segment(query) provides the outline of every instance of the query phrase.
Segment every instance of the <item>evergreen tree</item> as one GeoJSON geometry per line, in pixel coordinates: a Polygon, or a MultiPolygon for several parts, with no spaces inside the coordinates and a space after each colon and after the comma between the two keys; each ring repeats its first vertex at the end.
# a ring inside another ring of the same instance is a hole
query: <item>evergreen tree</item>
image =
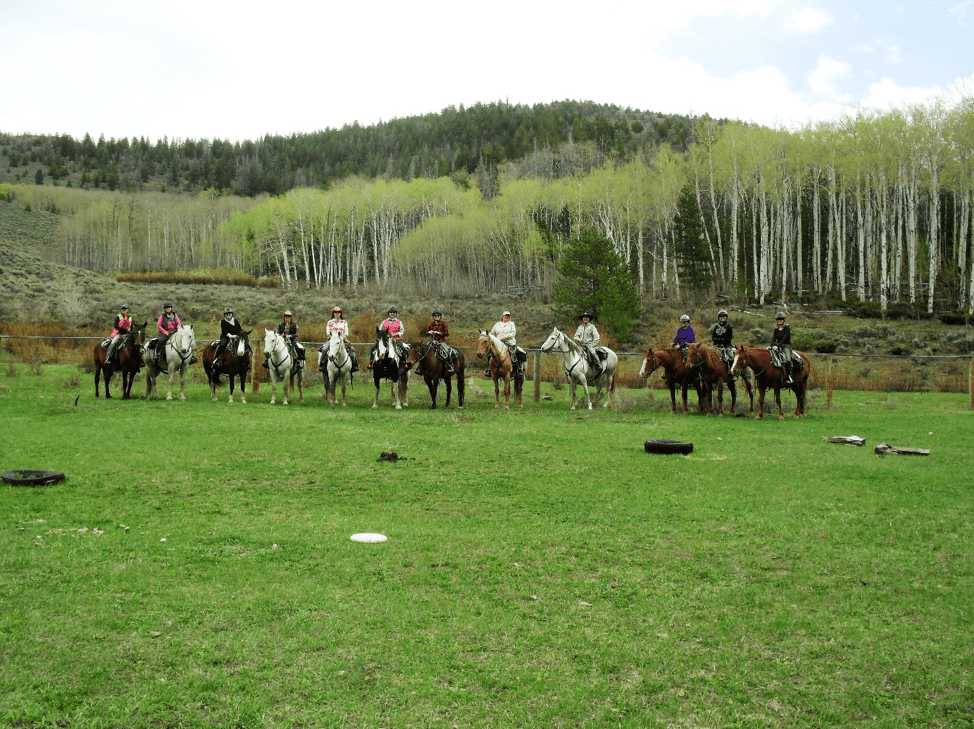
{"type": "Polygon", "coordinates": [[[689,185],[685,185],[679,195],[674,223],[675,250],[679,265],[679,273],[682,285],[694,291],[706,290],[712,284],[712,264],[709,249],[704,238],[700,210],[692,189],[689,185]]]}
{"type": "MultiPolygon", "coordinates": [[[[575,320],[584,310],[590,310],[608,329],[611,334],[619,340],[626,341],[631,337],[634,326],[633,321],[640,313],[640,302],[633,278],[624,260],[614,249],[611,241],[593,229],[584,229],[579,237],[569,240],[557,265],[559,277],[554,286],[554,311],[563,320],[575,320]]],[[[550,233],[542,232],[550,240],[550,233]]]]}

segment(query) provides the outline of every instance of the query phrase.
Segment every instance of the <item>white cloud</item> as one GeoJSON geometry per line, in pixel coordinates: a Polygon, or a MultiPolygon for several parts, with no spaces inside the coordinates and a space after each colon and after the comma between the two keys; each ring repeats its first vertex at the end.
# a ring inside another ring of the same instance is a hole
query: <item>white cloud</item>
{"type": "Polygon", "coordinates": [[[833,17],[819,10],[809,7],[799,9],[794,9],[791,11],[790,20],[785,26],[787,30],[799,32],[810,32],[817,31],[835,22],[833,17]]]}
{"type": "Polygon", "coordinates": [[[932,97],[942,94],[939,86],[923,88],[919,87],[901,87],[889,77],[884,77],[881,81],[869,85],[867,94],[862,100],[862,106],[883,110],[892,107],[900,107],[907,104],[928,102],[932,97]]]}
{"type": "Polygon", "coordinates": [[[818,57],[818,64],[809,74],[807,78],[809,87],[814,94],[831,98],[837,98],[837,81],[852,76],[852,68],[850,64],[836,60],[828,56],[822,56],[818,57]]]}

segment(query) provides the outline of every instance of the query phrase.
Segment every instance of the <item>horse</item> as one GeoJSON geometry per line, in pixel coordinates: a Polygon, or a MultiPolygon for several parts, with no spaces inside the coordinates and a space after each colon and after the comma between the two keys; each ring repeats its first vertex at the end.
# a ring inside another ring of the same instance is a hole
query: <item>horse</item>
{"type": "Polygon", "coordinates": [[[272,385],[272,397],[270,402],[271,406],[276,403],[277,384],[279,380],[283,382],[283,404],[288,405],[288,384],[293,395],[295,377],[298,383],[299,401],[303,403],[303,399],[302,364],[294,360],[287,345],[285,337],[274,330],[265,328],[264,351],[267,356],[268,368],[272,385]]]}
{"type": "Polygon", "coordinates": [[[119,334],[115,336],[124,336],[124,341],[118,345],[115,352],[117,360],[117,365],[106,360],[107,351],[101,342],[95,346],[93,352],[95,375],[96,397],[99,397],[99,381],[103,373],[106,395],[106,399],[110,399],[110,381],[117,367],[122,374],[123,400],[131,398],[131,391],[135,377],[144,365],[143,357],[145,332],[148,322],[138,325],[133,325],[127,334],[119,334]]]}
{"type": "Polygon", "coordinates": [[[403,366],[408,357],[409,345],[402,343],[406,351],[405,356],[400,353],[387,330],[379,328],[377,332],[377,337],[370,356],[375,392],[374,400],[372,408],[377,410],[381,383],[383,379],[391,381],[391,393],[394,405],[397,410],[408,407],[408,373],[403,366]]]}
{"type": "Polygon", "coordinates": [[[216,389],[220,382],[220,376],[224,374],[228,375],[230,392],[228,402],[233,404],[234,378],[239,378],[241,394],[241,402],[246,403],[245,395],[246,381],[252,366],[252,351],[250,345],[249,336],[253,330],[248,330],[239,335],[230,335],[228,344],[221,356],[221,363],[215,364],[213,360],[218,341],[208,343],[200,356],[207,376],[211,392],[211,401],[217,401],[216,389]]]}
{"type": "MultiPolygon", "coordinates": [[[[717,397],[717,413],[719,417],[723,417],[723,390],[725,382],[731,394],[730,414],[735,414],[737,393],[733,375],[727,362],[723,359],[721,350],[714,346],[702,343],[688,352],[687,367],[698,372],[703,380],[707,396],[708,415],[712,415],[714,411],[712,398],[710,395],[716,385],[717,397]]],[[[750,399],[749,413],[754,412],[754,402],[753,391],[747,373],[742,373],[741,378],[744,382],[747,393],[750,399]]]]}
{"type": "Polygon", "coordinates": [[[330,334],[329,340],[318,349],[318,367],[325,385],[325,391],[324,396],[330,404],[337,405],[337,386],[340,381],[342,394],[341,406],[346,407],[346,389],[351,377],[352,360],[348,353],[342,334],[334,330],[330,334]]]}
{"type": "MultiPolygon", "coordinates": [[[[678,347],[665,349],[661,348],[653,349],[647,349],[639,372],[642,377],[649,377],[655,369],[662,367],[664,374],[664,381],[669,390],[671,398],[671,413],[676,414],[676,404],[675,391],[677,384],[681,386],[683,410],[683,414],[688,414],[688,406],[687,395],[689,386],[694,386],[698,393],[698,411],[704,412],[704,399],[702,389],[698,384],[696,374],[687,367],[683,360],[682,353],[678,347]]],[[[691,353],[699,345],[691,344],[689,349],[691,353]]],[[[688,351],[688,361],[690,355],[688,351]]]]}
{"type": "Polygon", "coordinates": [[[500,408],[499,391],[499,383],[502,378],[504,383],[505,408],[509,408],[510,402],[511,380],[514,380],[515,401],[518,407],[523,407],[522,399],[524,378],[523,373],[516,370],[508,347],[495,336],[481,329],[475,354],[479,358],[490,354],[489,367],[495,390],[495,408],[500,408]]]}
{"type": "MultiPolygon", "coordinates": [[[[432,337],[428,343],[415,342],[411,344],[405,367],[408,373],[415,363],[420,363],[415,369],[416,374],[422,375],[430,393],[431,401],[431,409],[436,409],[436,402],[438,387],[440,380],[446,381],[446,398],[444,407],[449,407],[452,393],[452,382],[453,374],[446,374],[447,364],[437,356],[435,341],[432,337]]],[[[462,409],[464,405],[465,389],[465,361],[463,353],[457,350],[455,373],[457,380],[457,403],[458,409],[462,409]]]]}
{"type": "MultiPolygon", "coordinates": [[[[180,374],[179,393],[179,400],[185,400],[185,378],[196,342],[193,325],[186,324],[179,327],[167,340],[165,346],[166,366],[165,370],[168,374],[169,387],[166,400],[173,400],[172,393],[173,379],[177,370],[180,374]]],[[[147,398],[158,395],[156,384],[156,376],[163,371],[157,364],[154,348],[152,354],[146,358],[147,381],[147,398]]]]}
{"type": "Polygon", "coordinates": [[[755,379],[759,393],[759,409],[756,419],[762,419],[764,412],[765,391],[770,388],[774,390],[774,399],[779,411],[779,420],[785,420],[781,402],[780,389],[791,389],[796,393],[797,404],[794,416],[799,419],[804,416],[806,394],[810,372],[810,360],[803,352],[795,352],[803,362],[802,371],[793,375],[794,384],[786,384],[787,376],[784,370],[772,364],[771,353],[765,348],[746,348],[738,346],[731,369],[735,373],[749,366],[755,374],[755,379]]]}
{"type": "Polygon", "coordinates": [[[541,352],[546,353],[557,351],[563,353],[565,373],[570,385],[571,399],[571,410],[576,409],[576,393],[578,384],[582,386],[590,410],[594,409],[588,383],[593,382],[596,386],[596,401],[605,385],[609,394],[603,407],[609,407],[615,384],[614,376],[618,361],[617,355],[611,350],[603,346],[595,348],[606,353],[604,369],[597,375],[593,376],[593,371],[583,347],[556,327],[541,346],[541,352]]]}

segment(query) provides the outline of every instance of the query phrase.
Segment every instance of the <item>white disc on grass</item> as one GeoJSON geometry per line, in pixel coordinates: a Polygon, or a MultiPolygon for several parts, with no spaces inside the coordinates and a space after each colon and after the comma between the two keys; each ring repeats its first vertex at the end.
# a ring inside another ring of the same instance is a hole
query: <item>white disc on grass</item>
{"type": "Polygon", "coordinates": [[[383,542],[387,540],[386,535],[375,533],[359,533],[357,534],[353,534],[350,538],[352,542],[372,543],[383,542]]]}

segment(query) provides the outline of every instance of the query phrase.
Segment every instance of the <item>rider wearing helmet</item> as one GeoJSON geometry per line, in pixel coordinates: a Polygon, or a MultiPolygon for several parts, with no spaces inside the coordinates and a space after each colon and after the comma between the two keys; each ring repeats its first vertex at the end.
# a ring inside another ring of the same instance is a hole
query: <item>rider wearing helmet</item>
{"type": "MultiPolygon", "coordinates": [[[[160,316],[157,323],[157,328],[160,333],[157,338],[156,353],[156,358],[159,368],[162,369],[165,363],[165,345],[169,338],[173,334],[180,328],[181,324],[178,316],[173,309],[173,303],[168,300],[164,302],[164,311],[160,316]]],[[[196,361],[195,355],[191,360],[190,364],[196,361]]]]}
{"type": "MultiPolygon", "coordinates": [[[[388,310],[388,315],[379,326],[379,330],[387,331],[393,342],[393,345],[399,353],[404,361],[405,353],[401,340],[405,332],[405,327],[402,321],[398,317],[398,308],[395,306],[390,306],[388,310]]],[[[367,369],[372,369],[374,362],[375,347],[374,345],[370,351],[370,362],[367,369]]]]}
{"type": "Polygon", "coordinates": [[[728,313],[726,309],[722,309],[718,311],[718,322],[711,330],[712,341],[713,345],[719,349],[721,353],[722,359],[729,363],[733,361],[733,328],[728,322],[728,313]]]}
{"type": "Polygon", "coordinates": [[[241,336],[243,332],[242,327],[239,322],[234,316],[232,308],[227,306],[224,310],[221,322],[221,336],[218,344],[214,351],[213,358],[213,365],[217,366],[230,341],[230,336],[241,336]]]}
{"type": "Polygon", "coordinates": [[[792,373],[792,360],[794,353],[791,344],[791,331],[789,326],[785,324],[785,313],[780,311],[776,315],[776,327],[773,332],[772,337],[772,342],[769,351],[780,360],[780,364],[786,375],[786,384],[794,384],[792,373]]]}
{"type": "Polygon", "coordinates": [[[593,374],[592,379],[597,378],[602,372],[602,365],[596,347],[600,341],[600,335],[596,327],[592,322],[594,317],[592,311],[585,311],[579,317],[582,323],[577,328],[573,338],[577,342],[581,344],[586,352],[593,374]]]}
{"type": "Polygon", "coordinates": [[[109,342],[105,358],[106,363],[111,362],[115,351],[118,345],[125,337],[120,335],[125,335],[130,331],[132,324],[127,305],[123,305],[120,309],[120,313],[116,315],[113,330],[109,336],[109,342]]]}
{"type": "Polygon", "coordinates": [[[433,345],[435,348],[437,358],[444,361],[446,365],[446,372],[447,376],[455,374],[456,368],[456,351],[445,342],[450,335],[448,324],[442,318],[442,312],[437,308],[431,312],[432,321],[426,326],[426,334],[433,338],[433,345]]]}
{"type": "Polygon", "coordinates": [[[331,317],[327,323],[326,330],[330,336],[332,332],[338,332],[343,342],[352,362],[351,373],[359,371],[359,366],[356,351],[348,341],[349,326],[343,315],[343,309],[336,305],[331,311],[331,317]]]}
{"type": "Polygon", "coordinates": [[[690,316],[686,313],[682,313],[679,319],[680,325],[671,345],[680,347],[682,353],[684,365],[686,363],[689,345],[696,342],[695,333],[690,323],[690,316]]]}
{"type": "MultiPolygon", "coordinates": [[[[293,322],[293,316],[290,310],[284,311],[284,319],[277,327],[277,333],[283,336],[290,354],[299,367],[302,366],[305,359],[305,351],[303,346],[297,340],[298,332],[298,328],[297,324],[293,322]]],[[[263,368],[268,368],[268,354],[265,350],[265,360],[263,364],[263,368]]]]}

